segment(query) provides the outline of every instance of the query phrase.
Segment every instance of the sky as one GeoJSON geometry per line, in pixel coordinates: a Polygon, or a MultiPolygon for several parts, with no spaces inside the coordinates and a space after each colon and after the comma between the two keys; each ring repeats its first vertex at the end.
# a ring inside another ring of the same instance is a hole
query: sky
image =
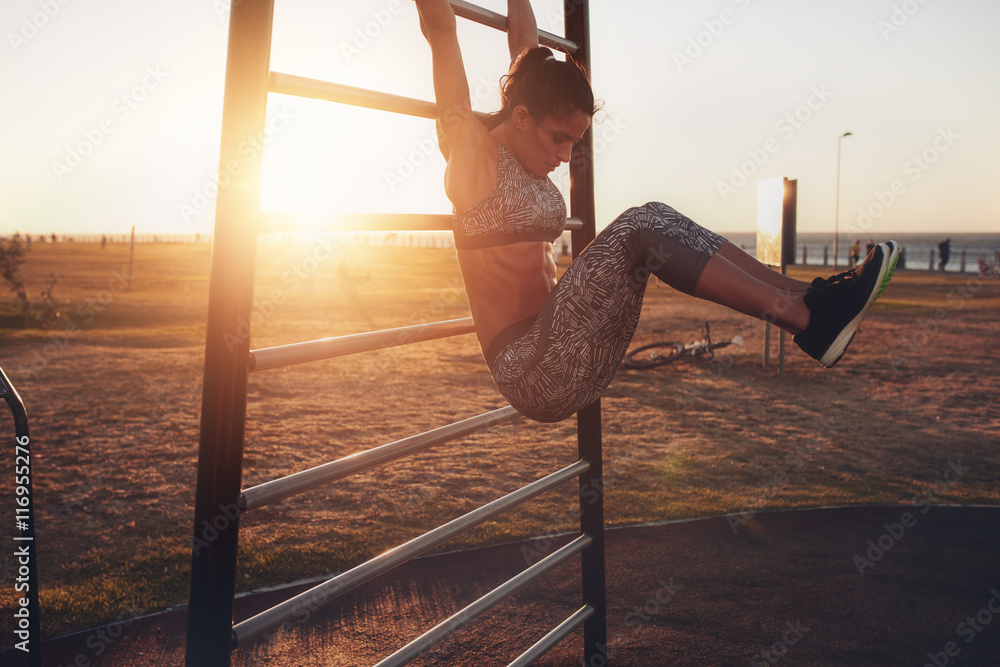
{"type": "MultiPolygon", "coordinates": [[[[603,108],[594,119],[598,229],[630,206],[661,200],[720,233],[755,230],[757,182],[776,177],[798,179],[798,231],[881,237],[897,232],[1000,232],[1000,39],[1000,1],[980,0],[591,0],[592,79],[603,108]],[[838,145],[840,194],[837,220],[838,145]]],[[[5,87],[0,118],[6,131],[0,171],[0,235],[20,231],[35,234],[137,233],[211,233],[214,221],[229,5],[221,0],[3,0],[0,70],[5,87]]],[[[269,95],[261,208],[317,214],[341,212],[451,212],[442,188],[443,166],[430,121],[273,94],[269,95]]],[[[430,55],[411,0],[277,0],[270,69],[429,100],[433,98],[430,55]]],[[[498,32],[461,20],[460,35],[475,108],[488,112],[499,105],[496,82],[509,65],[505,37],[498,32]]],[[[533,0],[540,29],[562,33],[562,0],[533,0]]],[[[482,0],[478,4],[505,14],[505,0],[482,0]]],[[[565,166],[551,176],[562,188],[568,183],[565,166]]]]}

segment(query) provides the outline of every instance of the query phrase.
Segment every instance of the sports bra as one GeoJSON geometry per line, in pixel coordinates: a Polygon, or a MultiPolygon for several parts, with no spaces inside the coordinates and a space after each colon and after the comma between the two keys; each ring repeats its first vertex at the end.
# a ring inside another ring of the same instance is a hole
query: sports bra
{"type": "Polygon", "coordinates": [[[554,242],[564,230],[566,219],[566,206],[561,194],[551,179],[533,177],[501,143],[499,147],[499,166],[495,188],[486,198],[467,210],[454,214],[453,227],[456,247],[460,249],[474,249],[507,245],[527,241],[554,242]]]}

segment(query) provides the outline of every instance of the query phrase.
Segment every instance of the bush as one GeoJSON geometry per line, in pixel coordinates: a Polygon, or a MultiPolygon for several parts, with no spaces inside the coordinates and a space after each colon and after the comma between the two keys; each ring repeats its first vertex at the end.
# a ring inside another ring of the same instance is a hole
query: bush
{"type": "Polygon", "coordinates": [[[20,270],[21,266],[26,260],[24,247],[22,246],[20,234],[15,234],[10,240],[0,239],[0,273],[11,286],[11,291],[15,292],[15,307],[22,312],[26,328],[49,328],[55,325],[60,317],[53,295],[54,287],[57,281],[55,274],[50,274],[40,295],[41,311],[37,316],[32,305],[30,295],[20,270]]]}

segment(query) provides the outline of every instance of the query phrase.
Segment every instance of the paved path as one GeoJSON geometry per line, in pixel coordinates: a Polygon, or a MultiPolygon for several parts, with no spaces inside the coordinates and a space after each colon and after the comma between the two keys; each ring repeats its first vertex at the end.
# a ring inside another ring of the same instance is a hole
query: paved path
{"type": "MultiPolygon", "coordinates": [[[[608,531],[609,664],[616,666],[821,665],[1000,665],[1000,508],[931,507],[923,514],[914,506],[840,508],[768,513],[734,529],[725,517],[608,531]]],[[[234,652],[233,666],[370,665],[524,567],[538,544],[526,543],[418,559],[328,605],[269,644],[234,652]]],[[[579,606],[579,564],[576,558],[494,610],[439,649],[412,664],[504,665],[579,606]]],[[[182,666],[186,612],[177,611],[134,621],[128,625],[88,631],[46,642],[46,665],[182,666]]],[[[579,631],[535,664],[542,666],[581,665],[579,631]]],[[[237,609],[240,620],[290,594],[286,591],[239,599],[237,609]]]]}

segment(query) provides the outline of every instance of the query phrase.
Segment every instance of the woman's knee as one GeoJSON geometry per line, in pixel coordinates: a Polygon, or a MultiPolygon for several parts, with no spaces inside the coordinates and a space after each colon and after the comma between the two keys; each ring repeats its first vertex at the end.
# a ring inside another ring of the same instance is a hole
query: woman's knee
{"type": "Polygon", "coordinates": [[[660,218],[667,219],[675,219],[683,217],[674,209],[668,205],[661,202],[652,201],[638,206],[632,207],[623,212],[619,217],[628,220],[655,220],[660,218]]]}
{"type": "Polygon", "coordinates": [[[659,202],[647,202],[646,204],[628,209],[619,216],[614,223],[620,228],[621,233],[640,233],[648,231],[653,231],[668,234],[675,230],[681,230],[686,228],[686,218],[670,206],[659,202]]]}

